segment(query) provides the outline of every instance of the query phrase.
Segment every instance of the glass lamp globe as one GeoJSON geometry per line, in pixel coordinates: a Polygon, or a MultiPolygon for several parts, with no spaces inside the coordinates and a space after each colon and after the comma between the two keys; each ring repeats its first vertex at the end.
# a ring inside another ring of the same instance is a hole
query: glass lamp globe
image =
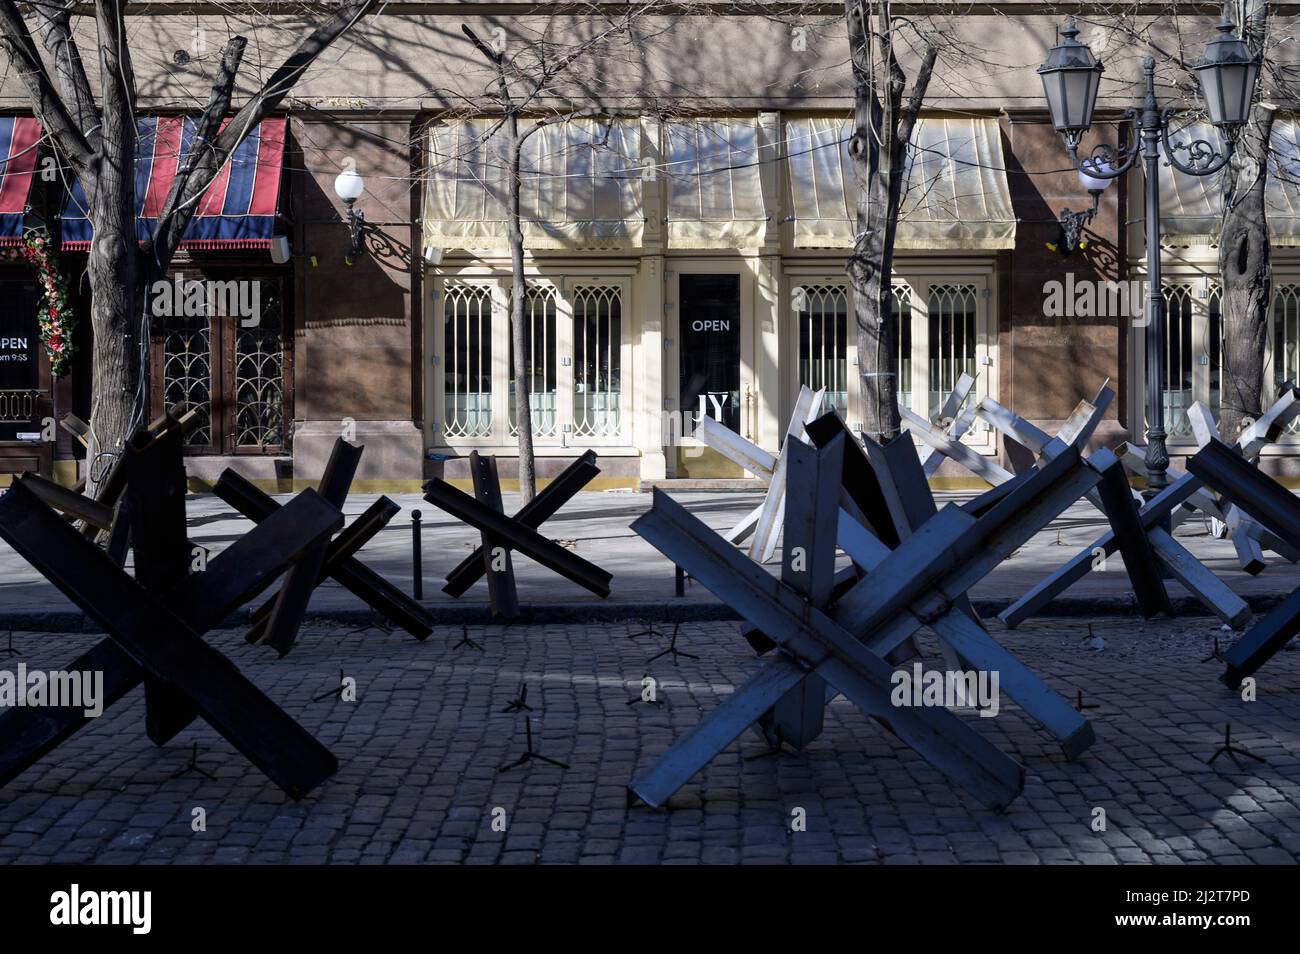
{"type": "Polygon", "coordinates": [[[346,203],[352,203],[363,194],[365,187],[363,178],[358,175],[354,169],[346,169],[335,178],[334,187],[336,194],[346,203]]]}

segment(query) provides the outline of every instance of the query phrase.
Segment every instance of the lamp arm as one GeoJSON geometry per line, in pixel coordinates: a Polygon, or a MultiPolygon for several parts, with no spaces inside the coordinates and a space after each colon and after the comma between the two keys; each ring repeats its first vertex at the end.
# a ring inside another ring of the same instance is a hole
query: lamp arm
{"type": "Polygon", "coordinates": [[[1221,153],[1206,139],[1197,139],[1174,143],[1170,141],[1169,121],[1176,111],[1173,107],[1165,107],[1161,117],[1161,139],[1164,153],[1168,161],[1173,167],[1186,174],[1201,177],[1211,175],[1220,170],[1228,163],[1235,149],[1237,136],[1235,130],[1225,130],[1224,134],[1229,146],[1221,153]],[[1177,150],[1186,150],[1189,156],[1189,163],[1181,162],[1176,156],[1177,150]]]}
{"type": "Polygon", "coordinates": [[[1132,131],[1129,148],[1122,150],[1117,146],[1104,143],[1095,146],[1090,156],[1080,160],[1075,149],[1071,147],[1070,152],[1076,168],[1090,176],[1100,179],[1114,179],[1120,177],[1132,167],[1140,151],[1140,129],[1137,109],[1127,108],[1124,114],[1126,120],[1130,123],[1132,131]],[[1109,168],[1103,169],[1103,164],[1109,168]]]}

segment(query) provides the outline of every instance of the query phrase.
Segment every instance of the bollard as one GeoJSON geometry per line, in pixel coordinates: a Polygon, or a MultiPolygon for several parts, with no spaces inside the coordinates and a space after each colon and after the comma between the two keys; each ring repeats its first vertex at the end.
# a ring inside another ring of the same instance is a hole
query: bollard
{"type": "Polygon", "coordinates": [[[421,511],[417,509],[412,512],[412,562],[413,584],[413,595],[416,600],[423,600],[423,592],[422,553],[421,538],[421,511]]]}
{"type": "Polygon", "coordinates": [[[685,593],[685,573],[683,569],[680,565],[675,565],[675,597],[684,597],[685,593]]]}

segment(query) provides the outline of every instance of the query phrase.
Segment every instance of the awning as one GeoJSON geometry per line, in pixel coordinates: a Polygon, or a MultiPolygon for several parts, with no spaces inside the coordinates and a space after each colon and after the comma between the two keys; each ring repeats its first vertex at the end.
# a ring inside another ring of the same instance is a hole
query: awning
{"type": "MultiPolygon", "coordinates": [[[[1185,174],[1162,161],[1160,165],[1162,239],[1174,245],[1207,245],[1217,243],[1221,228],[1222,204],[1222,173],[1200,177],[1185,174]]],[[[1274,123],[1270,142],[1269,175],[1266,186],[1265,203],[1271,242],[1274,246],[1300,247],[1300,121],[1294,118],[1278,118],[1274,123]]],[[[1218,149],[1222,144],[1217,132],[1209,123],[1190,124],[1171,134],[1171,142],[1205,140],[1218,149]]],[[[1188,159],[1184,149],[1176,153],[1181,162],[1188,159]]]]}
{"type": "MultiPolygon", "coordinates": [[[[641,129],[639,120],[605,120],[585,118],[544,126],[526,138],[521,159],[521,224],[526,248],[539,249],[634,248],[641,246],[645,219],[642,198],[641,129]]],[[[425,246],[498,250],[508,249],[508,147],[499,119],[482,118],[440,124],[431,129],[424,220],[425,246]]],[[[520,126],[526,134],[530,120],[523,119],[520,126]]]]}
{"type": "Polygon", "coordinates": [[[21,245],[24,217],[38,156],[37,146],[41,138],[42,130],[37,119],[26,117],[0,117],[0,246],[21,245]]]}
{"type": "MultiPolygon", "coordinates": [[[[921,117],[915,126],[908,155],[906,187],[895,243],[895,249],[930,250],[997,250],[1014,248],[1016,228],[997,119],[974,117],[921,117]]],[[[786,151],[790,177],[795,246],[802,248],[852,248],[856,216],[856,189],[848,147],[853,128],[848,121],[830,118],[799,118],[786,121],[786,151]]]]}
{"type": "Polygon", "coordinates": [[[713,249],[757,248],[765,242],[767,216],[761,186],[757,122],[753,119],[719,119],[665,124],[666,162],[662,169],[668,192],[667,244],[671,248],[713,249]]]}
{"type": "MultiPolygon", "coordinates": [[[[270,246],[274,233],[287,121],[283,118],[269,118],[260,123],[237,148],[200,200],[198,210],[188,225],[180,247],[190,249],[264,248],[270,246]]],[[[139,119],[135,169],[137,232],[140,242],[150,239],[178,169],[192,146],[196,119],[177,117],[145,117],[139,119]]],[[[89,249],[92,235],[84,193],[79,183],[73,182],[62,220],[63,249],[89,249]]]]}

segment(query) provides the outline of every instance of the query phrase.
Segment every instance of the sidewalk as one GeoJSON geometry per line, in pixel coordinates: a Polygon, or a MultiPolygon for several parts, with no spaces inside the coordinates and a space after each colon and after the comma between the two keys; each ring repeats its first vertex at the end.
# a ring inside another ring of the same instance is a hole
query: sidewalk
{"type": "MultiPolygon", "coordinates": [[[[684,597],[674,597],[674,566],[628,527],[651,503],[651,495],[626,492],[580,493],[542,527],[544,533],[614,574],[611,595],[604,601],[522,556],[513,559],[526,622],[571,621],[645,617],[696,620],[734,618],[734,613],[698,584],[689,583],[684,597]]],[[[411,511],[418,509],[423,517],[424,600],[441,624],[487,620],[487,586],[480,582],[458,601],[440,591],[446,574],[478,545],[478,534],[414,494],[392,495],[403,510],[360,554],[362,561],[409,593],[412,587],[411,511]]],[[[1107,530],[1104,518],[1089,504],[1080,501],[970,591],[977,607],[984,615],[994,614],[1107,530]]],[[[87,627],[81,612],[0,541],[0,629],[74,631],[87,627]]],[[[1269,554],[1269,566],[1256,578],[1239,571],[1231,542],[1210,537],[1207,522],[1196,516],[1177,530],[1176,538],[1258,611],[1270,607],[1300,584],[1300,568],[1269,554]]],[[[1050,615],[1121,615],[1132,611],[1133,597],[1119,557],[1108,560],[1107,571],[1090,573],[1047,610],[1050,615]]],[[[191,539],[217,553],[252,526],[213,495],[192,495],[187,499],[191,539]]],[[[679,492],[672,495],[711,527],[727,530],[762,500],[758,493],[679,492]]],[[[367,608],[332,580],[316,590],[307,618],[348,622],[367,618],[367,608]]],[[[1176,608],[1185,614],[1197,605],[1178,583],[1168,583],[1176,608]]],[[[350,521],[375,499],[376,495],[354,495],[345,507],[350,521]]],[[[938,494],[939,506],[969,498],[962,494],[938,494]]],[[[504,495],[508,514],[519,508],[518,495],[504,495]]],[[[780,552],[769,568],[778,572],[780,552]]]]}

